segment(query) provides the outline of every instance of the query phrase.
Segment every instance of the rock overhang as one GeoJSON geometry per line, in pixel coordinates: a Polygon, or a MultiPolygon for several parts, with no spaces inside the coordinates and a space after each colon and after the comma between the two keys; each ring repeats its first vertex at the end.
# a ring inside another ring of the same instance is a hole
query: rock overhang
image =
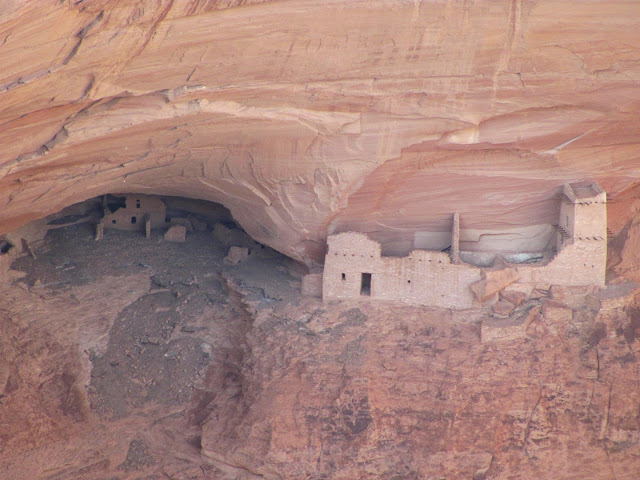
{"type": "Polygon", "coordinates": [[[207,8],[192,2],[138,9],[124,2],[107,1],[89,5],[11,5],[2,15],[4,61],[0,81],[0,145],[0,231],[5,232],[78,201],[109,192],[153,193],[206,199],[226,205],[245,230],[257,240],[310,264],[323,258],[326,235],[340,231],[363,231],[390,247],[394,254],[407,254],[418,234],[448,230],[441,203],[471,222],[464,227],[490,239],[519,237],[521,243],[544,242],[543,235],[525,229],[553,224],[557,215],[554,204],[562,183],[583,179],[596,180],[614,197],[637,183],[640,128],[636,119],[640,96],[637,59],[640,46],[632,20],[633,1],[584,6],[578,16],[570,4],[559,2],[477,4],[469,8],[428,2],[391,6],[385,2],[258,2],[252,5],[207,8]]]}

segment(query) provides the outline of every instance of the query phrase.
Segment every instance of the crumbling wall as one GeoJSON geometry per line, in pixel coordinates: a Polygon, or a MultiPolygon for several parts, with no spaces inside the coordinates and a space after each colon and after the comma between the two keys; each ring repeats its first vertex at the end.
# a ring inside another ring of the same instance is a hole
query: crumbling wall
{"type": "MultiPolygon", "coordinates": [[[[447,253],[415,250],[407,258],[381,257],[379,245],[361,234],[350,233],[339,242],[331,243],[326,259],[323,280],[323,299],[343,299],[367,296],[374,298],[426,305],[460,309],[472,307],[473,297],[470,286],[481,279],[481,269],[467,264],[452,264],[447,253]],[[371,274],[370,291],[363,292],[363,273],[371,274]]],[[[517,283],[576,286],[589,285],[604,286],[606,262],[606,239],[594,240],[579,240],[566,246],[547,265],[514,265],[521,278],[517,283]]]]}
{"type": "Polygon", "coordinates": [[[320,273],[311,273],[303,276],[301,282],[301,289],[302,295],[307,296],[318,297],[318,298],[322,297],[322,291],[323,275],[320,273]]]}
{"type": "MultiPolygon", "coordinates": [[[[462,309],[471,307],[474,299],[470,286],[481,279],[481,269],[472,265],[452,263],[450,256],[442,252],[415,250],[407,258],[382,257],[380,244],[359,233],[349,232],[329,237],[323,280],[323,299],[357,298],[363,296],[409,303],[462,309]]],[[[518,283],[531,285],[603,286],[605,282],[607,248],[606,239],[606,193],[596,184],[577,184],[564,186],[558,233],[558,254],[544,265],[509,265],[519,277],[518,283]]],[[[454,215],[453,238],[457,237],[456,226],[458,218],[454,215]]]]}
{"type": "Polygon", "coordinates": [[[556,285],[576,286],[589,285],[604,286],[605,282],[606,258],[606,239],[598,240],[579,240],[566,246],[547,264],[542,266],[528,265],[518,265],[517,270],[521,276],[520,283],[526,283],[556,285]]]}
{"type": "Polygon", "coordinates": [[[143,195],[126,195],[125,207],[119,209],[112,213],[107,213],[103,220],[105,228],[133,231],[145,231],[145,225],[146,219],[150,219],[152,228],[156,228],[165,225],[166,207],[162,200],[156,197],[143,195]]]}
{"type": "Polygon", "coordinates": [[[416,250],[407,257],[398,258],[380,256],[380,245],[362,234],[350,232],[341,234],[330,238],[323,279],[323,298],[328,299],[357,298],[363,296],[386,300],[391,300],[409,303],[462,309],[471,307],[474,298],[468,286],[480,279],[480,269],[467,265],[453,265],[447,253],[416,250]],[[371,274],[370,289],[363,291],[363,274],[371,274]]]}

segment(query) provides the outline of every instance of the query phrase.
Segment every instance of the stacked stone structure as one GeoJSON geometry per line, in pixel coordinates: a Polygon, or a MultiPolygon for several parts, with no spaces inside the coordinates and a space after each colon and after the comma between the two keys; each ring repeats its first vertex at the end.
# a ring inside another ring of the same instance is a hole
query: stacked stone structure
{"type": "MultiPolygon", "coordinates": [[[[415,250],[406,257],[382,257],[380,244],[368,238],[364,233],[347,232],[329,236],[323,275],[322,293],[323,299],[344,299],[366,297],[432,306],[462,309],[471,307],[475,300],[470,286],[484,278],[483,269],[469,264],[459,263],[457,249],[459,234],[459,217],[454,213],[452,233],[452,258],[444,252],[415,250]]],[[[517,282],[531,288],[543,285],[583,286],[587,285],[604,286],[607,250],[606,239],[606,194],[597,183],[586,184],[564,185],[556,245],[557,254],[552,258],[535,265],[507,265],[514,273],[517,282]]]]}
{"type": "Polygon", "coordinates": [[[164,227],[166,224],[166,207],[163,201],[158,197],[142,195],[126,195],[125,200],[125,206],[120,208],[113,212],[106,209],[104,217],[102,221],[104,228],[132,231],[138,231],[145,232],[147,228],[147,220],[150,224],[148,229],[153,228],[164,227]]]}

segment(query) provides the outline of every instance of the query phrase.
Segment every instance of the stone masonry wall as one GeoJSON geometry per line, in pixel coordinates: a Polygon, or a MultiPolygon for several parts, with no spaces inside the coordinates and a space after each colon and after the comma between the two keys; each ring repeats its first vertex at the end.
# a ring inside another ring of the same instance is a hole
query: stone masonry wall
{"type": "Polygon", "coordinates": [[[530,265],[522,265],[517,267],[517,271],[521,276],[520,283],[526,283],[556,285],[576,286],[589,285],[604,286],[605,282],[606,258],[606,239],[594,240],[576,241],[572,244],[567,245],[547,264],[542,266],[530,265]]]}
{"type": "MultiPolygon", "coordinates": [[[[322,292],[323,299],[344,299],[365,296],[362,291],[362,273],[371,274],[371,285],[368,294],[371,298],[458,309],[470,308],[474,301],[470,285],[481,279],[482,269],[466,264],[452,264],[447,253],[415,250],[407,258],[381,257],[379,244],[358,233],[345,233],[329,238],[329,249],[324,268],[322,292]]],[[[606,259],[606,240],[584,240],[569,244],[545,265],[517,265],[517,270],[521,277],[518,282],[536,285],[561,285],[574,286],[591,285],[604,286],[606,259]]]]}
{"type": "Polygon", "coordinates": [[[362,297],[362,273],[371,274],[370,297],[380,299],[460,309],[472,307],[473,296],[468,286],[481,278],[481,269],[472,266],[451,264],[449,257],[446,253],[416,250],[407,257],[380,257],[380,245],[361,234],[351,232],[329,237],[329,248],[323,276],[323,298],[344,299],[362,297]]]}
{"type": "Polygon", "coordinates": [[[574,237],[601,237],[606,238],[606,203],[603,202],[587,204],[575,204],[575,214],[574,237]]]}
{"type": "Polygon", "coordinates": [[[165,225],[165,216],[166,208],[161,199],[143,195],[126,195],[125,207],[120,208],[114,212],[106,214],[103,220],[105,228],[110,228],[122,230],[141,231],[145,231],[145,218],[151,219],[151,226],[154,228],[165,225]],[[136,219],[132,223],[132,218],[136,219]]]}
{"type": "MultiPolygon", "coordinates": [[[[357,298],[362,296],[408,303],[462,309],[471,307],[474,301],[470,286],[482,278],[482,269],[468,264],[453,264],[448,254],[433,251],[415,250],[407,257],[382,257],[380,244],[359,233],[347,232],[329,237],[322,283],[322,299],[336,299],[357,298]]],[[[520,276],[518,283],[535,285],[604,286],[607,251],[606,193],[596,184],[586,185],[575,184],[575,189],[570,185],[565,185],[563,202],[560,211],[557,255],[546,264],[530,265],[511,265],[520,276]]]]}

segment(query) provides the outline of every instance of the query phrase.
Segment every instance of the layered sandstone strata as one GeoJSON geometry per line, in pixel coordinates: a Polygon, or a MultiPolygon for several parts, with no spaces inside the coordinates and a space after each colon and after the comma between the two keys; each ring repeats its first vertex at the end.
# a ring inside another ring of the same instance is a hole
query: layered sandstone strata
{"type": "MultiPolygon", "coordinates": [[[[597,180],[615,201],[631,192],[638,178],[640,50],[636,1],[570,2],[561,0],[472,2],[318,1],[132,2],[117,0],[71,3],[47,1],[2,3],[0,12],[0,233],[78,201],[108,192],[159,193],[206,199],[223,203],[254,238],[307,263],[322,260],[326,235],[343,231],[361,231],[385,245],[385,254],[405,254],[415,248],[440,248],[449,235],[449,213],[460,212],[462,249],[535,251],[547,244],[557,217],[557,196],[563,183],[578,180],[597,180]]],[[[614,234],[626,223],[634,207],[620,203],[614,234]]]]}

